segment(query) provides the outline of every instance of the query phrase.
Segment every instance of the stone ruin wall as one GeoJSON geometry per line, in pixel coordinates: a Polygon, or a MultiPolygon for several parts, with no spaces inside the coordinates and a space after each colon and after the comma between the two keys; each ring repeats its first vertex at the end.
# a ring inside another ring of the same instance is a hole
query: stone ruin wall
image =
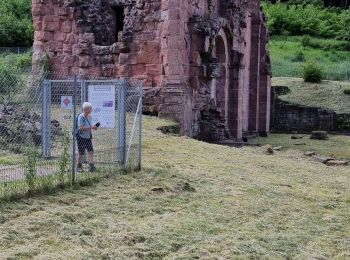
{"type": "Polygon", "coordinates": [[[55,73],[62,76],[75,74],[109,78],[124,77],[142,80],[144,84],[145,99],[144,112],[175,119],[180,123],[182,134],[209,141],[231,138],[239,140],[245,135],[252,133],[269,133],[270,97],[270,65],[267,47],[268,35],[265,25],[265,18],[260,9],[260,1],[232,0],[44,0],[33,0],[33,13],[35,32],[33,63],[34,70],[38,69],[43,58],[46,54],[55,73]],[[120,6],[123,6],[124,20],[122,29],[116,34],[115,22],[120,6]]]}

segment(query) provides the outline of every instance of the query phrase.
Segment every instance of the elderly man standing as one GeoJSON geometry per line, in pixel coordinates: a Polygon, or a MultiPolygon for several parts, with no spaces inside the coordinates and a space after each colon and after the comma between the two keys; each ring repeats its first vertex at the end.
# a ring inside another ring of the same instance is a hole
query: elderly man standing
{"type": "Polygon", "coordinates": [[[97,130],[99,123],[92,125],[92,119],[91,115],[92,109],[92,104],[88,102],[83,102],[83,112],[77,118],[77,144],[79,153],[78,157],[78,161],[77,170],[81,172],[83,169],[82,164],[83,160],[83,156],[86,150],[88,154],[89,168],[89,172],[94,172],[96,169],[94,163],[93,157],[94,153],[92,141],[92,135],[91,130],[97,130]]]}

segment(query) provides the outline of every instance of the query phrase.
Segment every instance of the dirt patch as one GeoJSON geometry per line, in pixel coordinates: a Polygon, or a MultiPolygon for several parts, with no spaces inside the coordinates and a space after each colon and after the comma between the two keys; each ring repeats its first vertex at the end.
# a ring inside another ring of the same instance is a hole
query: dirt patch
{"type": "Polygon", "coordinates": [[[185,182],[184,183],[180,183],[175,186],[173,190],[175,193],[186,192],[196,192],[196,189],[189,184],[190,183],[185,182]]]}
{"type": "Polygon", "coordinates": [[[170,125],[168,126],[162,126],[157,128],[157,130],[161,131],[163,134],[172,135],[179,135],[180,131],[180,126],[178,125],[170,125]]]}

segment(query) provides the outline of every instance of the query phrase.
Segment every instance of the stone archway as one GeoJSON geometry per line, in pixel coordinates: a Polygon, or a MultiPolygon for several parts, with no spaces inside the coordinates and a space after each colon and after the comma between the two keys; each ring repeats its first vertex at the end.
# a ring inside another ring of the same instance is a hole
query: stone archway
{"type": "Polygon", "coordinates": [[[216,105],[221,112],[225,119],[225,125],[226,133],[228,133],[229,137],[235,137],[239,141],[242,137],[242,109],[239,102],[241,94],[241,87],[239,83],[240,77],[242,72],[241,69],[242,54],[237,51],[233,51],[232,46],[232,39],[230,35],[225,32],[224,28],[219,31],[215,41],[214,55],[217,61],[218,72],[212,83],[213,84],[212,88],[216,105]]]}
{"type": "Polygon", "coordinates": [[[224,38],[220,36],[218,36],[215,40],[215,57],[217,60],[217,65],[219,70],[218,77],[216,78],[214,83],[215,87],[215,101],[218,108],[226,115],[226,108],[227,76],[227,53],[224,38]]]}

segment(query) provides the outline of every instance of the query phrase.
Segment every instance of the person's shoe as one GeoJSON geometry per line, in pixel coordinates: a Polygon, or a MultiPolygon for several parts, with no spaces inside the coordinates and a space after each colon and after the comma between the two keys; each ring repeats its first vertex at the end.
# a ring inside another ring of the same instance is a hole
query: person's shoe
{"type": "Polygon", "coordinates": [[[79,172],[83,172],[83,168],[81,163],[78,163],[77,168],[78,173],[79,172]]]}
{"type": "Polygon", "coordinates": [[[96,168],[93,163],[90,163],[89,166],[89,172],[95,172],[96,170],[96,168]]]}

